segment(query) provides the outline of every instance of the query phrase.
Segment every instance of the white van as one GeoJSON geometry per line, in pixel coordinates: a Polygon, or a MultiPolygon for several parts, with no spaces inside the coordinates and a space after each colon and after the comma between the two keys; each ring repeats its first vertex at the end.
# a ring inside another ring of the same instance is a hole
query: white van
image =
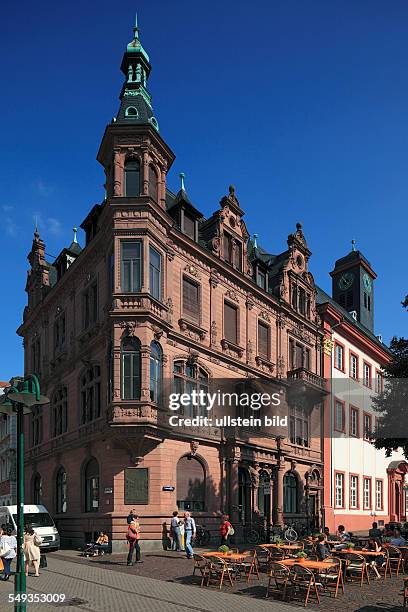
{"type": "MultiPolygon", "coordinates": [[[[49,551],[55,551],[59,549],[60,545],[60,537],[53,520],[45,506],[41,505],[24,505],[24,524],[32,526],[36,533],[41,537],[43,541],[40,548],[42,552],[49,551]]],[[[17,530],[17,505],[12,506],[0,506],[0,525],[7,524],[11,526],[14,530],[17,530]]]]}

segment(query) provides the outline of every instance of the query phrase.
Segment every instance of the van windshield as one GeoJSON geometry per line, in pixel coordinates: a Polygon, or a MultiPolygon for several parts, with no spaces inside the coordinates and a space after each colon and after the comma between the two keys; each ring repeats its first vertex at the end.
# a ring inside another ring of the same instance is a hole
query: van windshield
{"type": "MultiPolygon", "coordinates": [[[[24,513],[24,525],[30,525],[34,528],[43,527],[53,527],[54,523],[49,513],[45,512],[38,513],[24,513]]],[[[17,515],[13,513],[13,518],[17,526],[17,515]]]]}

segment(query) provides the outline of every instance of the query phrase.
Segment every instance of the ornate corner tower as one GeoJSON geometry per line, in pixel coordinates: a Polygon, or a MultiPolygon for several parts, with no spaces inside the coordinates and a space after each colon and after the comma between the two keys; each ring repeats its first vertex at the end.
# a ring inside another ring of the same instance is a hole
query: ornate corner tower
{"type": "Polygon", "coordinates": [[[127,46],[120,66],[125,78],[120,95],[120,107],[116,116],[106,128],[97,157],[98,161],[104,166],[106,177],[106,187],[107,199],[115,198],[140,198],[144,199],[149,198],[165,209],[166,187],[166,174],[174,160],[175,156],[159,134],[159,126],[152,107],[152,99],[147,87],[151,66],[148,55],[140,42],[138,25],[136,20],[133,39],[127,46]]]}

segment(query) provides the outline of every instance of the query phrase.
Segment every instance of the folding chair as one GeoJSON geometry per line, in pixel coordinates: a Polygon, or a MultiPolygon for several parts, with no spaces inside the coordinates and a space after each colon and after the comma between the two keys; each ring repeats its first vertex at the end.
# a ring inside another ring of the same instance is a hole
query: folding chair
{"type": "Polygon", "coordinates": [[[305,596],[304,603],[304,607],[306,607],[310,597],[315,597],[318,603],[320,603],[320,599],[318,591],[318,586],[322,586],[321,583],[317,583],[314,575],[312,571],[304,567],[300,564],[294,564],[290,575],[291,585],[295,593],[303,592],[305,596]]]}
{"type": "Polygon", "coordinates": [[[271,561],[269,565],[268,574],[269,577],[268,582],[266,589],[266,598],[268,598],[270,594],[276,594],[282,597],[282,601],[286,599],[287,592],[290,587],[289,583],[290,577],[290,572],[289,568],[284,565],[280,563],[271,561]]]}

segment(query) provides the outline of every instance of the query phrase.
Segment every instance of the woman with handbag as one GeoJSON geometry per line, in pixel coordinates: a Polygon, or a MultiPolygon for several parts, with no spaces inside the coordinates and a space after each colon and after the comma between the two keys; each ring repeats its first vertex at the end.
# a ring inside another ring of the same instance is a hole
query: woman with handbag
{"type": "Polygon", "coordinates": [[[35,571],[35,576],[38,577],[39,575],[40,556],[40,546],[42,542],[42,538],[39,537],[31,526],[28,525],[25,527],[24,542],[23,548],[25,557],[25,572],[27,577],[28,575],[29,564],[32,563],[34,567],[35,571]]]}
{"type": "Polygon", "coordinates": [[[13,531],[11,527],[6,528],[6,530],[2,530],[2,534],[0,538],[0,556],[4,566],[4,576],[3,580],[5,581],[9,580],[11,572],[11,566],[12,560],[16,557],[17,543],[16,539],[14,535],[12,535],[13,531]]]}

